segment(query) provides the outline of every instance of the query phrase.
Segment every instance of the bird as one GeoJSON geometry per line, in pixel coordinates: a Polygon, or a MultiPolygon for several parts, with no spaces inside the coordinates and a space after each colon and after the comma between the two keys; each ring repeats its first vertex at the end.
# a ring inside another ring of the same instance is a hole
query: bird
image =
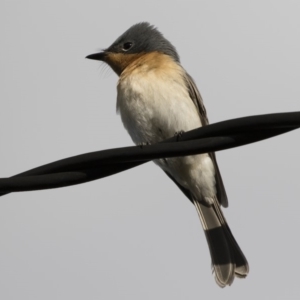
{"type": "MultiPolygon", "coordinates": [[[[181,133],[209,124],[208,118],[201,95],[193,79],[182,66],[176,49],[155,26],[147,22],[140,22],[132,26],[120,36],[107,48],[99,52],[86,56],[86,58],[103,62],[109,66],[116,73],[119,78],[117,86],[117,111],[120,115],[124,126],[136,145],[154,144],[176,135],[180,138],[181,133]]],[[[215,280],[220,287],[230,286],[236,278],[245,278],[250,270],[247,260],[231,232],[221,209],[228,206],[227,196],[217,162],[215,152],[197,155],[153,160],[179,188],[194,205],[199,216],[208,243],[215,280]]]]}

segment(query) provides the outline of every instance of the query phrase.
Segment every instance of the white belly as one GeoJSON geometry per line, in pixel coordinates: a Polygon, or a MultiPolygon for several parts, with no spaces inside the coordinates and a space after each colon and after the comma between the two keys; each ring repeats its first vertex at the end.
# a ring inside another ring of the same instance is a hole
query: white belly
{"type": "MultiPolygon", "coordinates": [[[[173,136],[176,132],[183,131],[188,131],[201,126],[201,121],[195,106],[189,95],[184,83],[183,79],[179,77],[173,78],[167,74],[160,74],[159,78],[155,72],[148,72],[146,76],[133,75],[124,79],[119,81],[118,90],[117,107],[120,113],[124,125],[133,140],[136,144],[143,143],[148,143],[153,144],[173,136]]],[[[201,155],[178,158],[156,160],[155,162],[166,171],[172,175],[180,184],[192,191],[196,198],[212,198],[215,194],[215,187],[214,168],[210,158],[206,153],[201,155]]]]}
{"type": "Polygon", "coordinates": [[[183,82],[179,82],[167,76],[163,79],[157,78],[155,72],[149,74],[141,80],[139,76],[132,76],[120,82],[118,88],[118,108],[124,125],[135,143],[148,142],[152,144],[160,141],[166,138],[174,136],[175,132],[182,130],[187,131],[201,126],[201,122],[194,104],[190,98],[183,82]]]}

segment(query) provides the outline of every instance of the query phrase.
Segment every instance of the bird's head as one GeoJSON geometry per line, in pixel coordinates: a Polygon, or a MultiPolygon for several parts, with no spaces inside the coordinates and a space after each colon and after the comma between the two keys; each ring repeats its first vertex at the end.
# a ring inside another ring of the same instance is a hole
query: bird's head
{"type": "Polygon", "coordinates": [[[171,56],[175,61],[179,62],[179,57],[175,48],[155,27],[146,22],[142,22],[134,25],[125,32],[109,47],[101,52],[89,55],[86,58],[102,61],[106,62],[119,76],[125,68],[138,58],[148,53],[157,52],[171,56]]]}

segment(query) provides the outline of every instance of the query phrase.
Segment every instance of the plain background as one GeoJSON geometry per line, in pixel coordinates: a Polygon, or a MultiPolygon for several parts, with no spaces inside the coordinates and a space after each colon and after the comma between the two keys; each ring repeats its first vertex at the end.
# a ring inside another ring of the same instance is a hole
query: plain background
{"type": "MultiPolygon", "coordinates": [[[[236,280],[231,287],[220,289],[215,283],[211,273],[209,252],[196,211],[185,197],[160,169],[151,163],[114,176],[90,183],[61,189],[11,194],[0,199],[0,299],[131,299],[300,299],[299,277],[300,259],[299,230],[300,226],[299,209],[300,130],[265,141],[218,153],[218,161],[231,204],[225,214],[233,232],[250,263],[250,274],[246,280],[236,280]]],[[[148,21],[157,26],[177,48],[183,65],[194,78],[202,94],[211,123],[242,116],[279,112],[298,111],[300,95],[300,1],[147,1],[26,1],[2,0],[0,6],[0,104],[0,177],[7,177],[43,164],[74,155],[104,149],[133,145],[115,111],[117,75],[97,61],[86,60],[85,56],[108,46],[131,25],[141,21],[148,21]]]]}

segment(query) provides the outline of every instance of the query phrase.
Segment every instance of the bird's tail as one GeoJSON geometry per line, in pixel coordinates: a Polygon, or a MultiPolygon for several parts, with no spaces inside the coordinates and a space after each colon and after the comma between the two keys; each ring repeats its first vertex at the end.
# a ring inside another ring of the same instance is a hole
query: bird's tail
{"type": "Polygon", "coordinates": [[[212,260],[212,265],[217,283],[220,287],[224,287],[227,285],[231,285],[235,277],[244,278],[246,277],[249,271],[248,263],[243,253],[234,238],[224,217],[217,199],[215,197],[211,206],[207,206],[197,201],[194,201],[195,206],[201,221],[207,240],[212,260]]]}

